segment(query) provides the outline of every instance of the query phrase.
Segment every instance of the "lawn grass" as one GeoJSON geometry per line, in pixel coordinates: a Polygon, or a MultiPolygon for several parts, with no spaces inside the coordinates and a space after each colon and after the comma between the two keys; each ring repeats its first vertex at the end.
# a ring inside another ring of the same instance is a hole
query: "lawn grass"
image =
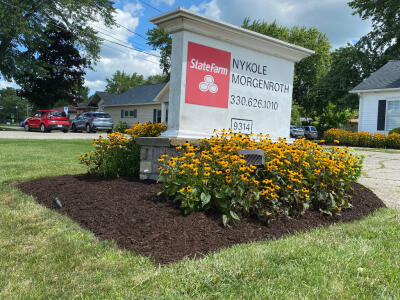
{"type": "Polygon", "coordinates": [[[239,245],[213,253],[201,259],[190,260],[186,259],[178,263],[165,266],[156,265],[149,259],[129,251],[119,250],[111,241],[98,241],[91,232],[83,229],[68,218],[37,204],[32,197],[25,195],[9,183],[14,181],[47,176],[85,172],[77,162],[76,156],[90,148],[90,141],[32,141],[0,140],[0,169],[7,168],[0,176],[0,298],[90,298],[113,299],[123,298],[206,299],[232,299],[243,298],[247,299],[272,298],[277,299],[320,298],[343,299],[353,298],[370,299],[400,299],[400,253],[399,249],[400,231],[400,212],[392,209],[382,209],[360,221],[339,224],[289,236],[278,240],[239,245]]]}

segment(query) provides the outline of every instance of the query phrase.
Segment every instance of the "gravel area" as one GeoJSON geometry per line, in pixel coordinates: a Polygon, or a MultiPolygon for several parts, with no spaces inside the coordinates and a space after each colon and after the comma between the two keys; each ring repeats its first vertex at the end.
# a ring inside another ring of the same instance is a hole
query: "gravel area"
{"type": "Polygon", "coordinates": [[[368,151],[356,150],[357,153],[365,156],[362,175],[358,182],[372,190],[378,197],[382,199],[385,204],[389,207],[400,209],[400,151],[393,153],[378,152],[368,151]]]}
{"type": "Polygon", "coordinates": [[[98,132],[94,133],[78,132],[76,133],[72,132],[64,133],[61,131],[55,131],[44,133],[37,131],[28,132],[22,131],[0,131],[0,138],[21,139],[93,139],[98,138],[100,135],[105,136],[108,134],[105,132],[98,132]]]}

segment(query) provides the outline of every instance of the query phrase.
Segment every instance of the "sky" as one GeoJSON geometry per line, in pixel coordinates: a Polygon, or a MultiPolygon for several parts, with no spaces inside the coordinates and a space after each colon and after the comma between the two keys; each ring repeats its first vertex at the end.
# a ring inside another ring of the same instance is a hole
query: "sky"
{"type": "MultiPolygon", "coordinates": [[[[99,31],[99,36],[106,39],[101,48],[100,59],[93,70],[87,70],[84,84],[90,88],[90,95],[97,91],[104,91],[106,84],[106,78],[111,78],[113,73],[118,70],[124,71],[129,74],[136,72],[145,76],[161,74],[161,70],[158,61],[158,52],[146,45],[146,31],[154,26],[148,20],[152,17],[179,7],[183,7],[212,18],[240,26],[246,16],[252,20],[261,18],[267,22],[277,21],[278,25],[315,27],[322,32],[326,34],[333,48],[345,46],[347,42],[353,43],[370,31],[371,25],[369,21],[364,21],[357,15],[352,15],[352,10],[347,4],[348,0],[196,0],[192,1],[184,0],[114,0],[116,9],[115,16],[117,23],[125,27],[106,27],[100,23],[92,24],[94,28],[99,31]],[[135,50],[145,50],[147,54],[135,50]]],[[[9,86],[16,87],[15,83],[10,83],[0,80],[0,89],[9,86]]]]}

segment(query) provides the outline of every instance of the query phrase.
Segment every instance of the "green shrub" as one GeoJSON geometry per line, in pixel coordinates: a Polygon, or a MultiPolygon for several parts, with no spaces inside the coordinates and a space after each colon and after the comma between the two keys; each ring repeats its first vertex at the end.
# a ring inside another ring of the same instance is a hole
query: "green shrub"
{"type": "Polygon", "coordinates": [[[167,194],[169,198],[179,202],[186,213],[199,210],[216,209],[222,213],[225,225],[230,218],[237,219],[242,216],[256,216],[267,221],[274,218],[301,215],[310,207],[328,214],[351,206],[348,191],[351,183],[357,179],[361,171],[361,160],[352,154],[340,148],[325,149],[315,143],[302,139],[288,145],[284,140],[273,144],[268,138],[258,142],[251,137],[245,135],[229,133],[203,140],[198,148],[188,143],[183,147],[176,147],[183,152],[175,158],[164,154],[160,159],[160,179],[165,181],[163,192],[167,194]],[[237,152],[242,149],[260,149],[264,151],[266,162],[264,166],[257,168],[251,165],[246,165],[245,160],[237,152]]]}
{"type": "Polygon", "coordinates": [[[125,130],[126,134],[116,132],[109,134],[104,138],[101,136],[93,141],[93,145],[96,149],[77,157],[81,162],[87,166],[89,174],[105,177],[134,176],[137,176],[139,172],[140,162],[140,147],[136,142],[136,137],[143,136],[157,136],[167,128],[165,124],[153,123],[149,122],[144,124],[140,123],[135,124],[129,129],[125,130]]]}
{"type": "Polygon", "coordinates": [[[400,127],[396,127],[398,128],[395,128],[389,131],[389,134],[395,133],[400,134],[400,127]]]}
{"type": "Polygon", "coordinates": [[[118,132],[125,133],[125,132],[129,127],[127,123],[125,122],[120,121],[115,125],[114,130],[114,131],[118,132]]]}

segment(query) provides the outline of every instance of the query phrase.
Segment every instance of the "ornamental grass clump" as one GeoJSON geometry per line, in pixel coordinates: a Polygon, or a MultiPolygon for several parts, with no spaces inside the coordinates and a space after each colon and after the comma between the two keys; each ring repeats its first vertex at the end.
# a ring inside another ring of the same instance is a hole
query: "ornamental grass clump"
{"type": "Polygon", "coordinates": [[[104,177],[137,176],[139,172],[140,160],[140,147],[136,142],[136,137],[154,137],[160,135],[161,132],[165,131],[167,127],[165,123],[155,123],[147,122],[134,124],[131,128],[125,130],[126,134],[119,132],[110,133],[104,138],[101,136],[93,141],[94,150],[80,156],[78,158],[82,164],[86,165],[89,174],[104,177]]]}
{"type": "Polygon", "coordinates": [[[297,140],[292,144],[287,144],[285,140],[273,143],[267,136],[259,135],[257,137],[223,131],[221,134],[201,141],[199,146],[195,147],[189,143],[177,148],[181,154],[177,156],[171,157],[164,155],[159,159],[160,165],[160,180],[165,181],[163,193],[167,194],[170,199],[179,202],[186,214],[194,211],[214,209],[222,213],[225,225],[231,218],[238,219],[242,217],[255,216],[265,221],[281,217],[289,217],[301,215],[309,208],[329,214],[351,207],[349,192],[350,188],[350,183],[356,181],[361,171],[361,159],[347,150],[336,147],[325,149],[315,143],[303,139],[297,140]],[[259,149],[264,151],[266,164],[260,167],[246,164],[245,158],[237,153],[245,149],[259,149]]]}

